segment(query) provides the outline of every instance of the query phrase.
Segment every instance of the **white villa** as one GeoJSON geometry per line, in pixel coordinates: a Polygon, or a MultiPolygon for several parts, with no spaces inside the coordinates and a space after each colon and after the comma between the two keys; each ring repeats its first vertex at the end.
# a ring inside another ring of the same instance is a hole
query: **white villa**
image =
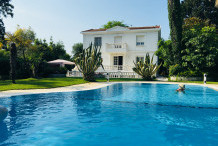
{"type": "MultiPolygon", "coordinates": [[[[80,32],[83,34],[83,45],[84,49],[88,47],[92,42],[93,44],[101,47],[103,62],[104,70],[100,67],[97,72],[108,72],[110,75],[110,77],[117,77],[130,78],[138,77],[132,70],[134,63],[140,60],[144,60],[146,53],[153,55],[158,48],[157,44],[161,36],[161,30],[160,26],[138,27],[122,27],[118,26],[108,29],[91,29],[80,32]]],[[[155,63],[158,59],[155,55],[154,59],[155,63]]]]}

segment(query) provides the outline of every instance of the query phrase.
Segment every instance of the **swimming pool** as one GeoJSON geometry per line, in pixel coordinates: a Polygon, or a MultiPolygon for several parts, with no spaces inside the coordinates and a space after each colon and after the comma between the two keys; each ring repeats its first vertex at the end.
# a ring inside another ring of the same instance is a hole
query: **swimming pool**
{"type": "Polygon", "coordinates": [[[56,145],[95,146],[99,145],[103,146],[126,145],[204,145],[217,145],[218,141],[218,92],[212,89],[203,86],[187,85],[185,93],[179,93],[175,92],[178,85],[166,84],[125,83],[120,83],[94,90],[59,93],[40,94],[17,96],[0,99],[0,104],[9,109],[9,116],[2,122],[0,122],[0,145],[56,145]]]}

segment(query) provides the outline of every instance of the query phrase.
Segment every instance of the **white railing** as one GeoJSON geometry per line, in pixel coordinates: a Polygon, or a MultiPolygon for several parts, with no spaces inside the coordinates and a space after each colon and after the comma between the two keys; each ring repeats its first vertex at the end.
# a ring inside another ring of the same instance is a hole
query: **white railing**
{"type": "MultiPolygon", "coordinates": [[[[109,74],[109,78],[140,78],[142,77],[137,74],[132,70],[133,66],[128,66],[116,65],[110,66],[104,65],[104,70],[101,68],[100,68],[94,73],[104,75],[106,77],[107,77],[107,73],[109,74]]],[[[67,76],[68,77],[81,77],[83,76],[81,72],[76,68],[78,67],[76,67],[71,71],[67,71],[66,77],[67,76]]]]}
{"type": "Polygon", "coordinates": [[[127,48],[127,44],[125,43],[116,43],[112,44],[106,43],[106,48],[109,49],[122,49],[120,48],[126,49],[127,48]]]}
{"type": "Polygon", "coordinates": [[[110,72],[109,74],[109,78],[141,78],[141,76],[140,76],[134,72],[110,72]]]}
{"type": "MultiPolygon", "coordinates": [[[[140,76],[134,72],[123,72],[117,71],[119,72],[108,72],[109,76],[109,78],[141,78],[141,76],[140,76]]],[[[82,77],[82,73],[78,71],[68,71],[66,76],[69,77],[82,77]]],[[[105,72],[96,72],[96,74],[101,74],[105,76],[106,77],[107,77],[107,73],[105,72]]]]}
{"type": "Polygon", "coordinates": [[[132,70],[133,66],[131,66],[125,65],[127,66],[121,65],[115,65],[111,66],[107,65],[104,65],[105,72],[106,71],[108,70],[113,71],[122,71],[120,70],[125,71],[134,71],[132,70]]]}

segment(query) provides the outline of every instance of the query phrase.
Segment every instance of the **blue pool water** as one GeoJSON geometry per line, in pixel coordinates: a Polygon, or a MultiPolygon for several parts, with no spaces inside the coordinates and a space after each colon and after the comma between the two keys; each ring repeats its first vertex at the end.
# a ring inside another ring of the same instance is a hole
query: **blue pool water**
{"type": "Polygon", "coordinates": [[[193,146],[218,145],[218,92],[209,88],[201,86],[187,85],[187,89],[185,93],[179,93],[175,92],[178,85],[160,84],[120,83],[96,90],[62,93],[39,94],[18,96],[0,99],[0,104],[9,109],[9,116],[2,122],[0,122],[0,145],[36,145],[40,146],[55,145],[59,146],[63,145],[84,146],[110,146],[131,145],[138,146],[151,145],[165,146],[178,145],[193,146]]]}

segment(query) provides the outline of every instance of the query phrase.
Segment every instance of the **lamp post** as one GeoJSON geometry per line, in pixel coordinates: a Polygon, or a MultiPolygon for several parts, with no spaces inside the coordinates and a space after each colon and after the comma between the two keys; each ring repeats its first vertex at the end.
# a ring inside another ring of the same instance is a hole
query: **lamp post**
{"type": "Polygon", "coordinates": [[[207,80],[207,74],[205,72],[204,77],[204,84],[206,84],[207,80]]]}
{"type": "Polygon", "coordinates": [[[107,82],[109,82],[109,73],[107,71],[107,82]]]}

